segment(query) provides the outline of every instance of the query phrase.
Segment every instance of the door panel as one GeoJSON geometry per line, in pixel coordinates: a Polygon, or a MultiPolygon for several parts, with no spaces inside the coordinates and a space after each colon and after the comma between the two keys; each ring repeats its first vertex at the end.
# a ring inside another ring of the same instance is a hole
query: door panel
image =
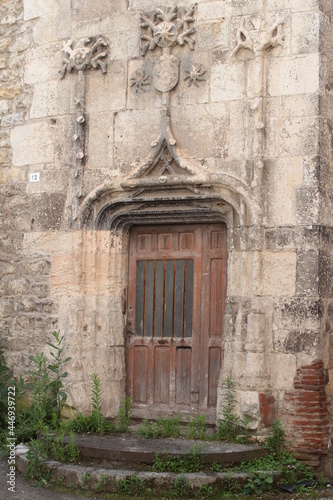
{"type": "Polygon", "coordinates": [[[127,326],[127,392],[133,399],[133,417],[155,417],[175,411],[183,415],[205,412],[210,420],[214,421],[217,396],[217,386],[222,360],[222,336],[226,278],[226,225],[203,225],[133,227],[130,232],[127,326]]]}

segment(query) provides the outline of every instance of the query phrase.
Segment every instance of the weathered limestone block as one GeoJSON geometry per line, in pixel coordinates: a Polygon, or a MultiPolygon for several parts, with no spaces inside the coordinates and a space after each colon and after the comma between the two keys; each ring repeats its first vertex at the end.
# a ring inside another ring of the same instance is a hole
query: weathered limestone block
{"type": "MultiPolygon", "coordinates": [[[[33,172],[40,172],[40,179],[39,183],[29,183],[27,187],[27,194],[51,193],[65,192],[68,186],[70,167],[63,165],[57,169],[54,164],[38,165],[33,167],[33,172]]],[[[25,180],[27,179],[27,175],[25,175],[25,180]]]]}
{"type": "Polygon", "coordinates": [[[107,109],[113,111],[119,110],[126,107],[126,87],[127,69],[125,64],[118,62],[114,62],[107,65],[107,73],[103,74],[100,72],[90,72],[87,77],[86,90],[86,111],[89,113],[96,113],[105,111],[107,102],[107,109]]]}
{"type": "Polygon", "coordinates": [[[76,255],[73,253],[70,254],[66,253],[54,253],[52,260],[51,290],[51,295],[66,295],[79,294],[82,290],[80,282],[81,282],[81,277],[79,269],[77,269],[78,265],[76,261],[76,255]]]}
{"type": "Polygon", "coordinates": [[[300,330],[289,331],[283,330],[276,330],[274,333],[274,338],[273,345],[275,351],[293,354],[307,354],[310,359],[314,359],[318,348],[318,331],[305,330],[300,330]]]}
{"type": "Polygon", "coordinates": [[[268,72],[268,94],[272,96],[315,93],[319,91],[319,61],[318,54],[309,54],[295,58],[288,59],[284,58],[278,58],[270,61],[268,72]],[[309,73],[309,67],[311,70],[309,73]]]}
{"type": "Polygon", "coordinates": [[[284,391],[292,389],[293,385],[293,381],[296,371],[296,355],[292,354],[272,353],[270,361],[271,371],[271,386],[273,390],[279,390],[284,391]]]}
{"type": "Polygon", "coordinates": [[[218,20],[223,21],[225,16],[225,1],[207,1],[209,2],[202,3],[198,2],[197,11],[197,21],[199,24],[211,20],[215,21],[218,20]]]}
{"type": "Polygon", "coordinates": [[[241,0],[225,0],[225,11],[226,17],[233,16],[245,15],[257,13],[263,11],[263,6],[264,0],[247,0],[249,1],[241,0]]]}
{"type": "Polygon", "coordinates": [[[118,112],[115,118],[114,156],[116,165],[122,165],[128,172],[130,169],[129,164],[139,159],[145,158],[149,154],[151,142],[158,136],[160,118],[160,114],[159,110],[149,110],[143,115],[142,111],[132,110],[118,112]]]}
{"type": "Polygon", "coordinates": [[[286,158],[266,161],[264,173],[266,186],[265,195],[267,200],[266,205],[266,216],[269,225],[282,225],[295,224],[296,220],[296,197],[297,195],[296,188],[302,184],[303,178],[303,163],[301,157],[296,157],[292,159],[286,158]]]}
{"type": "Polygon", "coordinates": [[[35,123],[31,123],[16,127],[11,130],[11,142],[13,150],[13,163],[17,166],[36,164],[43,162],[53,162],[55,152],[54,135],[52,129],[47,121],[42,121],[35,123]]]}
{"type": "Polygon", "coordinates": [[[265,314],[261,313],[251,312],[247,318],[247,336],[245,346],[246,351],[259,352],[263,352],[265,349],[265,343],[267,342],[266,335],[267,332],[266,327],[266,318],[265,314]]]}
{"type": "Polygon", "coordinates": [[[71,25],[72,17],[70,11],[63,11],[59,16],[59,13],[55,13],[47,15],[44,15],[36,20],[33,27],[33,39],[36,44],[39,45],[47,43],[57,42],[59,40],[66,39],[70,37],[71,33],[71,25]]]}
{"type": "Polygon", "coordinates": [[[296,295],[301,296],[318,296],[318,288],[319,284],[318,280],[319,260],[318,250],[308,250],[306,251],[298,252],[297,257],[297,267],[296,290],[296,295]]]}
{"type": "Polygon", "coordinates": [[[238,410],[239,415],[243,418],[250,418],[249,424],[249,428],[253,430],[258,427],[260,415],[259,406],[258,391],[242,391],[238,390],[236,393],[236,398],[238,410]]]}
{"type": "Polygon", "coordinates": [[[311,12],[297,12],[292,14],[291,24],[292,34],[293,34],[291,48],[291,52],[294,54],[318,52],[320,40],[320,23],[322,15],[318,12],[315,13],[311,12]]]}
{"type": "Polygon", "coordinates": [[[36,231],[24,234],[23,251],[26,254],[50,254],[54,252],[62,252],[64,253],[73,251],[73,244],[74,233],[66,232],[53,232],[55,231],[41,232],[36,231]]]}
{"type": "Polygon", "coordinates": [[[332,298],[333,292],[333,258],[331,248],[326,250],[321,250],[319,253],[319,267],[318,271],[319,281],[319,296],[327,298],[332,298]]]}
{"type": "Polygon", "coordinates": [[[88,117],[89,131],[88,152],[89,166],[96,167],[107,167],[112,164],[113,154],[112,142],[114,137],[113,127],[114,125],[114,114],[109,112],[105,113],[101,112],[102,113],[90,113],[88,117]]]}
{"type": "Polygon", "coordinates": [[[35,195],[32,199],[32,219],[35,219],[32,222],[33,227],[39,230],[55,230],[60,229],[63,215],[65,195],[58,193],[44,193],[39,195],[35,195]]]}
{"type": "Polygon", "coordinates": [[[304,155],[308,156],[318,154],[319,146],[319,134],[320,130],[319,119],[315,119],[314,117],[289,117],[282,122],[279,134],[279,148],[281,156],[299,156],[304,155]]]}
{"type": "Polygon", "coordinates": [[[223,18],[224,11],[222,2],[212,2],[207,4],[202,4],[198,6],[198,23],[196,41],[196,45],[199,50],[213,49],[216,47],[222,48],[223,47],[228,48],[230,38],[229,27],[229,23],[225,22],[223,18]],[[217,11],[218,15],[213,19],[209,20],[209,16],[213,15],[214,11],[217,11]]]}
{"type": "Polygon", "coordinates": [[[176,138],[183,137],[181,143],[182,147],[188,155],[200,158],[209,158],[213,149],[215,144],[214,137],[214,125],[210,115],[207,112],[204,106],[200,107],[203,111],[195,114],[194,115],[192,106],[186,106],[179,108],[175,105],[172,109],[175,110],[174,116],[176,116],[177,121],[173,129],[176,138]],[[205,136],[205,141],[201,140],[205,136]]]}
{"type": "Polygon", "coordinates": [[[30,50],[27,57],[27,62],[24,71],[24,82],[27,84],[38,84],[50,80],[58,80],[58,74],[60,59],[60,50],[61,44],[59,43],[49,43],[30,50]]]}
{"type": "Polygon", "coordinates": [[[268,371],[267,367],[269,362],[265,353],[255,352],[247,352],[246,356],[246,360],[244,370],[242,374],[242,380],[245,387],[253,389],[259,388],[264,388],[268,387],[269,382],[268,375],[268,371]]]}
{"type": "Polygon", "coordinates": [[[289,329],[291,330],[296,328],[303,329],[317,330],[320,326],[320,323],[323,317],[324,309],[323,301],[319,299],[302,297],[296,298],[297,297],[288,299],[276,301],[274,305],[274,323],[276,327],[283,329],[289,329]]]}
{"type": "Polygon", "coordinates": [[[299,224],[305,224],[309,225],[316,224],[320,223],[320,207],[321,203],[320,196],[320,191],[317,187],[301,186],[297,188],[296,195],[297,212],[296,213],[296,222],[299,224]]]}
{"type": "Polygon", "coordinates": [[[33,100],[30,112],[30,119],[54,116],[68,114],[69,110],[74,111],[73,86],[73,82],[68,79],[63,81],[54,80],[35,85],[34,88],[33,100]]]}
{"type": "Polygon", "coordinates": [[[272,252],[265,252],[262,256],[260,274],[260,281],[255,288],[256,293],[260,295],[283,296],[292,296],[295,294],[296,284],[296,252],[282,252],[278,253],[272,252]],[[283,268],[283,274],[281,271],[283,268]]]}
{"type": "Polygon", "coordinates": [[[230,101],[244,98],[246,77],[245,76],[245,63],[241,62],[231,64],[217,64],[212,66],[211,73],[210,88],[211,86],[211,102],[230,101]]]}
{"type": "Polygon", "coordinates": [[[79,0],[73,0],[73,18],[75,22],[86,21],[90,19],[98,18],[102,18],[106,16],[110,15],[111,12],[118,12],[127,8],[125,0],[113,0],[111,5],[109,0],[100,0],[97,2],[83,2],[79,0]]]}
{"type": "Polygon", "coordinates": [[[46,2],[43,0],[24,0],[24,19],[27,20],[33,19],[37,17],[56,12],[56,13],[70,11],[70,0],[49,0],[46,2]]]}

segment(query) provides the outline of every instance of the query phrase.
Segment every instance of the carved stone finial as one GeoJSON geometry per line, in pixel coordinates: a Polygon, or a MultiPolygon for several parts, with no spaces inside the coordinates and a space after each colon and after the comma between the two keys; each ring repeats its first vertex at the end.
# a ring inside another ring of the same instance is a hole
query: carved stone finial
{"type": "Polygon", "coordinates": [[[88,68],[100,68],[104,74],[106,71],[106,63],[101,59],[107,56],[107,52],[101,50],[101,47],[107,47],[108,44],[104,37],[99,36],[97,37],[86,38],[77,41],[69,40],[67,42],[63,42],[62,57],[62,65],[59,72],[60,78],[63,78],[67,72],[78,71],[82,71],[88,68]]]}
{"type": "Polygon", "coordinates": [[[142,32],[141,36],[142,44],[141,48],[143,57],[149,50],[153,50],[158,46],[164,49],[178,44],[183,46],[186,42],[193,51],[195,40],[191,37],[195,32],[195,28],[190,24],[194,23],[194,5],[184,12],[176,6],[169,9],[163,10],[159,8],[149,14],[142,13],[141,16],[142,23],[140,24],[142,32]]]}

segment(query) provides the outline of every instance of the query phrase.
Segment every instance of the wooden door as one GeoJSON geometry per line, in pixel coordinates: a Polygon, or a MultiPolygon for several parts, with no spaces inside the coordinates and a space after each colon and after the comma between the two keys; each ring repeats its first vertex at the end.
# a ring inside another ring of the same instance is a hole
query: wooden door
{"type": "Polygon", "coordinates": [[[127,393],[132,396],[133,418],[153,418],[171,415],[175,411],[182,416],[206,413],[208,421],[214,422],[216,415],[217,385],[222,361],[222,332],[226,285],[226,228],[224,224],[214,225],[199,224],[182,226],[137,226],[130,229],[126,359],[127,365],[127,393]]]}

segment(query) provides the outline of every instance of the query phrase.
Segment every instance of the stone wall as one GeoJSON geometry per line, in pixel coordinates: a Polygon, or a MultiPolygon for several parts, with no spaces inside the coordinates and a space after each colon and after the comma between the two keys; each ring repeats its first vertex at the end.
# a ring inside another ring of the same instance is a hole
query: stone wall
{"type": "MultiPolygon", "coordinates": [[[[68,387],[72,406],[88,411],[91,373],[98,371],[103,381],[107,416],[114,416],[125,394],[124,303],[126,297],[128,228],[131,223],[153,222],[167,220],[173,222],[220,220],[228,225],[228,283],[224,327],[224,356],[216,416],[221,415],[223,400],[222,381],[230,374],[236,382],[239,413],[251,413],[257,430],[265,434],[275,416],[284,419],[287,393],[292,390],[296,373],[317,360],[324,362],[326,395],[331,398],[333,374],[332,236],[332,11],[329,1],[309,0],[236,0],[198,1],[194,11],[187,0],[174,12],[178,19],[177,36],[169,47],[158,44],[152,35],[157,6],[162,17],[177,3],[169,0],[162,4],[154,0],[78,1],[6,1],[1,5],[0,50],[1,174],[1,324],[9,363],[17,372],[28,370],[30,353],[45,349],[45,341],[50,331],[58,327],[65,335],[68,355],[72,357],[68,387]],[[173,171],[169,180],[160,172],[160,147],[164,139],[173,171]],[[89,56],[80,69],[77,57],[82,51],[89,56]],[[31,173],[39,173],[39,182],[28,182],[31,173]]],[[[328,443],[328,430],[319,450],[313,442],[313,454],[323,453],[328,443]]]]}
{"type": "Polygon", "coordinates": [[[12,131],[22,126],[28,119],[33,96],[33,90],[24,79],[26,57],[33,45],[33,36],[32,27],[23,20],[23,4],[19,1],[6,1],[1,3],[0,10],[1,17],[0,28],[1,41],[0,46],[1,63],[0,86],[0,113],[1,117],[0,190],[0,271],[1,275],[0,296],[0,332],[7,348],[7,359],[16,376],[22,371],[26,374],[29,366],[29,355],[44,347],[46,333],[57,327],[57,303],[50,295],[50,282],[51,262],[50,255],[40,254],[33,249],[29,254],[23,254],[23,245],[24,235],[33,229],[32,211],[33,200],[27,189],[29,165],[21,165],[13,160],[13,151],[10,136],[12,131]]]}

